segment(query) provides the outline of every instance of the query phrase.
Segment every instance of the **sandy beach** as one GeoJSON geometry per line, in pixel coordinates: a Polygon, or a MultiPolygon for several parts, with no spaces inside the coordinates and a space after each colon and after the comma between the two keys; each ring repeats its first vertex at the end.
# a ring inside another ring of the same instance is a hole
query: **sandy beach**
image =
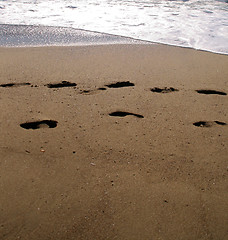
{"type": "Polygon", "coordinates": [[[228,239],[228,197],[227,170],[228,150],[227,146],[228,132],[228,56],[184,48],[156,44],[140,45],[123,45],[63,47],[0,48],[0,104],[1,108],[0,123],[0,239],[5,240],[21,239],[26,240],[106,239],[129,240],[190,240],[194,239],[207,240],[228,239]]]}

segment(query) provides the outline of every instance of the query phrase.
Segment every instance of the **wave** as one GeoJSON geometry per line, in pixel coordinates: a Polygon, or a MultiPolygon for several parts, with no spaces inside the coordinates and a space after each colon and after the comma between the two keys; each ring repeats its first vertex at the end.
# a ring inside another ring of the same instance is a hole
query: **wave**
{"type": "MultiPolygon", "coordinates": [[[[124,0],[126,1],[118,0],[79,0],[71,0],[67,1],[63,0],[55,0],[55,4],[50,0],[8,0],[6,1],[0,1],[0,24],[36,25],[41,26],[45,26],[66,27],[76,29],[82,29],[122,36],[126,36],[135,39],[140,39],[145,41],[161,43],[210,51],[218,53],[228,54],[228,13],[228,5],[225,1],[215,0],[191,0],[187,1],[175,0],[124,0]]],[[[68,40],[63,39],[66,44],[72,43],[70,36],[68,40]]],[[[55,44],[55,40],[51,39],[51,43],[55,44]]],[[[24,41],[29,42],[26,36],[24,41]]],[[[14,41],[17,44],[16,38],[14,41]]],[[[46,39],[47,43],[50,40],[46,39]]],[[[33,39],[33,42],[37,40],[33,39]]]]}

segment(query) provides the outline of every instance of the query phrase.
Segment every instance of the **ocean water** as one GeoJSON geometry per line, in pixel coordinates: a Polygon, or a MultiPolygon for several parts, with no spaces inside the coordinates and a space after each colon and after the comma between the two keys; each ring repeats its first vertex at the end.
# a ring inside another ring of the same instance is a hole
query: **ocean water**
{"type": "MultiPolygon", "coordinates": [[[[81,32],[84,37],[88,33],[87,43],[91,38],[97,40],[101,38],[105,40],[104,34],[99,35],[97,32],[113,34],[143,40],[180,46],[210,51],[219,53],[228,54],[228,4],[226,0],[125,0],[0,0],[0,38],[5,39],[0,42],[3,46],[5,41],[9,41],[12,31],[17,31],[15,25],[31,25],[29,29],[31,31],[32,26],[44,26],[65,27],[70,28],[75,33],[70,35],[78,34],[71,28],[94,31],[95,39],[92,32],[81,32]]],[[[85,40],[72,37],[67,43],[71,43],[75,41],[83,42],[85,40]]],[[[67,28],[59,28],[63,33],[67,28]]],[[[62,39],[60,44],[64,44],[64,39],[62,39]]],[[[114,37],[118,41],[122,38],[114,37]]],[[[34,45],[38,44],[33,39],[34,45]]],[[[113,39],[109,35],[108,40],[113,39]]],[[[14,45],[17,39],[14,38],[14,45]]],[[[28,44],[29,40],[24,41],[28,44]]]]}

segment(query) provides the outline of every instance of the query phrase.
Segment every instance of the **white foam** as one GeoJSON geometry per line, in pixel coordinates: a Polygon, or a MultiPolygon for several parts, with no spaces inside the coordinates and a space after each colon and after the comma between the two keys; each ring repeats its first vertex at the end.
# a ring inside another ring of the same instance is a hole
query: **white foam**
{"type": "Polygon", "coordinates": [[[228,4],[222,0],[191,0],[187,1],[149,0],[88,0],[71,0],[67,1],[61,0],[8,0],[6,1],[0,0],[0,23],[10,24],[42,25],[71,27],[120,35],[156,42],[160,42],[170,44],[228,54],[228,4]]]}

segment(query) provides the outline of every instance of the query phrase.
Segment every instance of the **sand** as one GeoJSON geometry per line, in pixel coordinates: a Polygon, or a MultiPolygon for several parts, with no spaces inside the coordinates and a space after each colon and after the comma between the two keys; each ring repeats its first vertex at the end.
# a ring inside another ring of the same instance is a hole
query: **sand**
{"type": "Polygon", "coordinates": [[[228,217],[227,169],[228,151],[227,147],[228,131],[228,98],[228,56],[183,48],[154,44],[152,45],[121,45],[66,47],[0,48],[0,104],[1,108],[0,123],[0,239],[15,240],[78,239],[127,239],[131,240],[178,239],[228,239],[227,227],[228,217]],[[220,92],[204,92],[213,94],[200,94],[195,90],[214,90],[220,92]],[[113,86],[106,85],[123,82],[113,86]]]}

